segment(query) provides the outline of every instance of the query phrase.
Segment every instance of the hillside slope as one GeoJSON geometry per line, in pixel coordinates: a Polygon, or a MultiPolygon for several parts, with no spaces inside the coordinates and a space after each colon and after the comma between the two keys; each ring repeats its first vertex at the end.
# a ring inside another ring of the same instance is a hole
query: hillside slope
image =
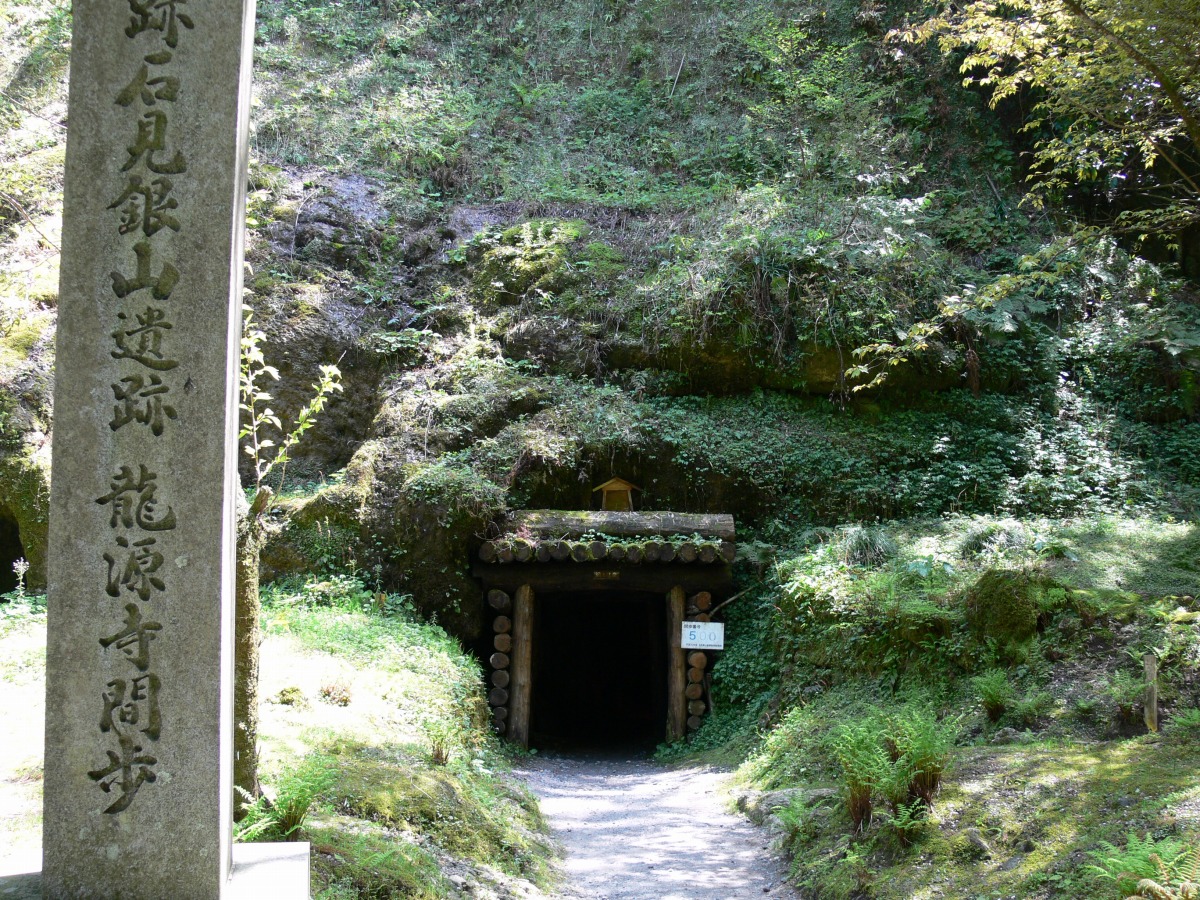
{"type": "MultiPolygon", "coordinates": [[[[1194,288],[1110,245],[1065,257],[1043,284],[969,320],[868,394],[853,394],[854,348],[896,336],[947,301],[1006,275],[1055,234],[1053,218],[1020,208],[1020,143],[933,51],[901,50],[885,33],[920,11],[901,4],[755,2],[418,3],[374,8],[283,0],[258,7],[247,298],[283,378],[271,389],[285,421],[301,408],[321,363],[339,362],[348,390],[304,441],[288,471],[301,495],[330,487],[291,518],[267,556],[268,576],[353,560],[469,636],[478,625],[478,594],[462,568],[462,546],[504,507],[588,505],[591,486],[618,472],[644,487],[643,506],[730,512],[754,532],[783,537],[806,525],[975,511],[1063,515],[1110,507],[1184,516],[1194,511],[1199,441],[1195,363],[1175,348],[1198,323],[1194,288]]],[[[24,0],[6,6],[1,260],[4,487],[0,513],[18,524],[35,585],[41,575],[58,200],[68,16],[64,3],[24,0]]]]}

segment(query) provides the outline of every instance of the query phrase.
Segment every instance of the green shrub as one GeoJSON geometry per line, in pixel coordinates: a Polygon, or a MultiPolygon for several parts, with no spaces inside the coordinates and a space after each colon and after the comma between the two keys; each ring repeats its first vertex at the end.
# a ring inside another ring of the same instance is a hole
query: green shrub
{"type": "Polygon", "coordinates": [[[313,804],[319,795],[331,787],[336,778],[336,763],[330,756],[316,755],[307,758],[294,768],[285,769],[272,786],[275,794],[273,801],[266,794],[252,800],[249,794],[242,792],[246,802],[243,806],[243,817],[235,832],[235,839],[240,842],[269,840],[284,840],[300,830],[313,804]]]}
{"type": "Polygon", "coordinates": [[[1037,692],[1025,696],[1015,702],[1011,709],[1011,718],[1020,728],[1032,728],[1051,711],[1054,705],[1054,698],[1048,692],[1037,692]]]}
{"type": "Polygon", "coordinates": [[[896,543],[884,529],[851,525],[843,533],[837,545],[840,556],[848,564],[866,567],[877,566],[894,556],[897,551],[896,543]]]}
{"type": "Polygon", "coordinates": [[[971,679],[971,683],[990,721],[998,722],[1007,711],[1015,698],[1015,691],[1006,673],[998,668],[971,679]]]}
{"type": "Polygon", "coordinates": [[[1014,645],[1026,642],[1037,632],[1038,611],[1032,580],[1026,572],[990,569],[982,574],[967,593],[967,622],[978,637],[994,640],[1002,650],[1010,650],[1014,645]]]}
{"type": "Polygon", "coordinates": [[[422,733],[429,745],[429,758],[432,765],[443,766],[448,764],[453,753],[462,747],[464,740],[464,726],[454,719],[444,717],[430,718],[421,724],[422,733]]]}

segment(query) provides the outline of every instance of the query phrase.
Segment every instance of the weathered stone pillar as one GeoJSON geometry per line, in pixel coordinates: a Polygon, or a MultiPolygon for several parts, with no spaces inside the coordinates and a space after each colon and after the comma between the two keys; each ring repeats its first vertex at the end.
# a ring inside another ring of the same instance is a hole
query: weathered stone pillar
{"type": "Polygon", "coordinates": [[[134,900],[220,898],[229,879],[231,847],[231,702],[235,447],[252,0],[74,0],[57,358],[50,537],[43,891],[47,898],[119,897],[134,900]]]}

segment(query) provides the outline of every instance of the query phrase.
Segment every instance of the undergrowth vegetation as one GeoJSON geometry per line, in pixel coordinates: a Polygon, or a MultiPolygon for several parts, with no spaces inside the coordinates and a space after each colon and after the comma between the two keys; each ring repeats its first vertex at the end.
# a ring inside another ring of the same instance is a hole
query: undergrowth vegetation
{"type": "Polygon", "coordinates": [[[302,838],[311,842],[318,897],[327,899],[361,897],[447,897],[452,890],[448,872],[487,885],[502,876],[544,885],[550,877],[551,848],[534,798],[504,776],[508,759],[488,729],[479,667],[443,629],[416,621],[400,599],[372,592],[358,578],[346,575],[322,581],[283,582],[265,590],[264,706],[263,727],[266,798],[254,802],[239,827],[240,840],[302,838]]]}
{"type": "MultiPolygon", "coordinates": [[[[714,670],[714,714],[690,750],[748,755],[740,777],[762,791],[783,792],[773,825],[793,857],[796,882],[821,898],[930,896],[932,887],[949,896],[1126,897],[1143,877],[1178,886],[1184,851],[1198,843],[1190,809],[1200,787],[1195,778],[1194,710],[1200,697],[1199,533],[1194,525],[1105,517],[1062,519],[959,517],[877,526],[869,539],[861,527],[811,530],[757,569],[759,584],[728,623],[735,637],[714,670]],[[1162,735],[1145,735],[1142,658],[1156,656],[1162,735]],[[1134,881],[1121,881],[1125,856],[1141,858],[1134,881]],[[1158,840],[1164,870],[1148,859],[1158,840]]],[[[754,553],[743,547],[743,564],[755,571],[754,553]]]]}

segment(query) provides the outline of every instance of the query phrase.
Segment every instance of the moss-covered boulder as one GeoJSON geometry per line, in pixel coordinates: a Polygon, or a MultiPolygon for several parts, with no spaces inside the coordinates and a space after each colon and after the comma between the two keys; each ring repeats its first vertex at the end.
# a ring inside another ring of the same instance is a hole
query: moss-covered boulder
{"type": "Polygon", "coordinates": [[[1004,648],[1028,641],[1037,631],[1039,608],[1038,602],[1039,588],[1033,577],[1025,571],[987,569],[969,590],[966,597],[967,622],[973,632],[980,638],[993,640],[1004,648]]]}
{"type": "Polygon", "coordinates": [[[260,555],[260,578],[268,581],[294,574],[355,570],[363,553],[362,494],[351,486],[339,484],[322,490],[312,497],[298,500],[284,500],[276,506],[260,555]]]}
{"type": "Polygon", "coordinates": [[[415,460],[400,438],[375,438],[363,444],[346,470],[343,483],[301,503],[281,503],[278,523],[262,554],[262,573],[267,579],[289,574],[354,569],[384,589],[410,594],[417,609],[463,639],[476,638],[482,621],[482,593],[470,570],[469,546],[506,505],[505,491],[464,463],[445,458],[438,461],[415,460]]]}
{"type": "Polygon", "coordinates": [[[46,578],[52,409],[51,394],[55,314],[41,302],[48,298],[28,298],[26,304],[14,303],[0,307],[0,525],[7,536],[0,553],[0,584],[13,585],[11,564],[21,556],[29,563],[25,585],[34,590],[44,589],[46,578]]]}
{"type": "MultiPolygon", "coordinates": [[[[33,590],[44,590],[46,582],[49,496],[49,445],[45,444],[44,453],[40,447],[30,447],[24,452],[0,456],[0,517],[8,520],[15,527],[20,547],[11,549],[11,553],[19,553],[30,564],[25,579],[27,587],[33,590]]],[[[15,558],[0,560],[0,565],[10,566],[15,558]]]]}
{"type": "Polygon", "coordinates": [[[580,269],[572,265],[573,246],[587,234],[587,224],[577,221],[534,220],[502,229],[486,229],[475,236],[467,247],[467,258],[474,263],[472,280],[476,294],[487,305],[498,306],[516,303],[528,297],[550,297],[561,293],[573,284],[579,276],[580,269]]]}

